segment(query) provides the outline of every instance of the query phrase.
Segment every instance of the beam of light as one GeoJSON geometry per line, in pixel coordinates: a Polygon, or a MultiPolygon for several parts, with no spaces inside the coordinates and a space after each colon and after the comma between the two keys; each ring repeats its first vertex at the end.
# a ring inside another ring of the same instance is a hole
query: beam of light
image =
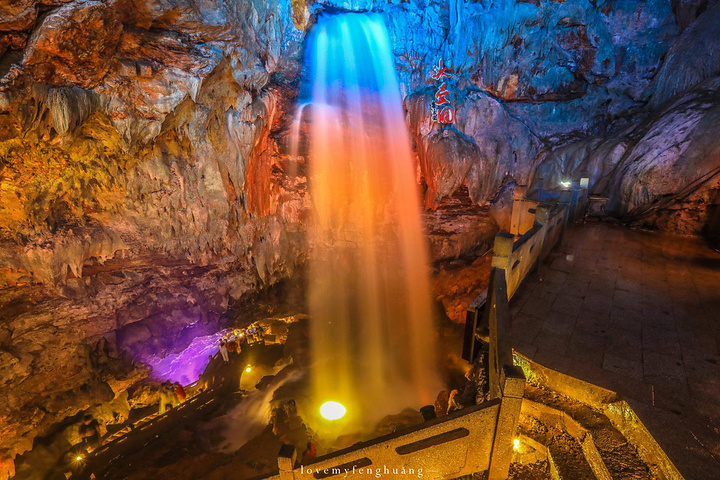
{"type": "Polygon", "coordinates": [[[337,402],[333,401],[327,401],[321,405],[320,409],[320,413],[322,417],[328,420],[332,421],[340,419],[345,416],[346,412],[346,408],[341,404],[337,402]]]}

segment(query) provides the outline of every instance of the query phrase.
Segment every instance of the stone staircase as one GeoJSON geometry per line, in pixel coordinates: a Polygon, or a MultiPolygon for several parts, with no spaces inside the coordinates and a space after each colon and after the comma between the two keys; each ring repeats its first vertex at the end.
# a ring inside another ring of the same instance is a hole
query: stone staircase
{"type": "Polygon", "coordinates": [[[637,450],[602,412],[576,400],[571,399],[549,390],[527,384],[518,429],[518,441],[511,466],[509,478],[527,480],[544,479],[583,480],[587,479],[612,480],[630,479],[651,480],[657,478],[651,466],[644,462],[637,450]]]}

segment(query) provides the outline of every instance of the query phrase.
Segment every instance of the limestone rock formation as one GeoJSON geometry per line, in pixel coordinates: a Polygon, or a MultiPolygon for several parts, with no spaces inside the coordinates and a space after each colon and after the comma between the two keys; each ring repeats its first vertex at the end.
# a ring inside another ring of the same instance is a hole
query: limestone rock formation
{"type": "MultiPolygon", "coordinates": [[[[491,199],[505,181],[514,180],[521,184],[529,183],[529,175],[545,146],[567,142],[567,135],[593,134],[603,131],[620,117],[636,111],[648,100],[652,79],[678,31],[668,1],[638,2],[613,1],[595,5],[585,1],[551,2],[459,2],[450,2],[448,14],[434,19],[432,9],[421,10],[417,15],[424,20],[412,26],[412,38],[420,31],[427,36],[430,49],[418,49],[416,40],[399,57],[400,76],[412,93],[406,100],[410,123],[421,165],[427,164],[426,159],[433,139],[444,138],[435,134],[429,108],[433,93],[429,73],[439,59],[452,66],[452,78],[446,81],[456,113],[454,125],[459,132],[472,138],[480,153],[463,178],[456,167],[459,160],[454,152],[447,158],[447,166],[436,161],[435,175],[448,176],[443,172],[454,171],[456,178],[451,185],[468,184],[473,200],[483,203],[491,199]],[[435,22],[443,26],[450,32],[439,48],[442,53],[432,53],[431,46],[437,42],[437,30],[430,27],[435,22]]],[[[430,207],[454,191],[449,185],[435,192],[436,179],[425,180],[434,201],[425,202],[430,207]]],[[[406,37],[403,31],[394,33],[401,45],[406,37]]],[[[400,22],[394,17],[389,23],[395,25],[400,22]]]]}
{"type": "Polygon", "coordinates": [[[137,2],[142,8],[128,2],[69,1],[65,2],[23,2],[2,7],[2,51],[5,56],[0,87],[0,198],[0,303],[3,330],[1,408],[0,479],[12,473],[14,456],[31,448],[34,437],[46,434],[58,422],[99,403],[111,401],[152,372],[142,365],[152,358],[183,350],[195,336],[217,331],[230,301],[291,274],[306,249],[300,232],[305,208],[305,180],[297,159],[281,152],[272,132],[283,128],[299,63],[294,59],[301,37],[292,17],[270,6],[239,3],[232,11],[223,4],[208,2],[137,2]],[[285,81],[270,81],[276,70],[282,70],[285,81]]]}
{"type": "Polygon", "coordinates": [[[716,3],[698,17],[696,21],[691,23],[669,50],[666,59],[653,82],[654,91],[650,103],[650,108],[657,108],[670,99],[674,95],[681,93],[707,79],[720,74],[720,46],[716,40],[720,35],[720,3],[716,3]]]}
{"type": "Polygon", "coordinates": [[[720,70],[717,39],[720,22],[720,4],[713,2],[676,2],[674,6],[678,22],[684,30],[670,49],[664,62],[644,94],[649,97],[647,112],[638,112],[637,121],[627,124],[617,123],[603,136],[589,135],[555,149],[543,157],[534,173],[533,188],[555,188],[560,180],[576,180],[589,176],[591,193],[609,198],[606,213],[633,224],[688,234],[707,233],[719,198],[720,152],[717,139],[720,132],[720,118],[717,113],[720,106],[718,74],[720,70]]]}
{"type": "Polygon", "coordinates": [[[720,77],[705,81],[686,93],[677,97],[648,119],[607,138],[587,138],[559,148],[547,155],[535,172],[533,188],[555,189],[560,180],[578,180],[583,177],[590,177],[590,193],[609,197],[606,213],[635,224],[688,234],[701,234],[708,228],[711,211],[720,199],[720,77]]]}

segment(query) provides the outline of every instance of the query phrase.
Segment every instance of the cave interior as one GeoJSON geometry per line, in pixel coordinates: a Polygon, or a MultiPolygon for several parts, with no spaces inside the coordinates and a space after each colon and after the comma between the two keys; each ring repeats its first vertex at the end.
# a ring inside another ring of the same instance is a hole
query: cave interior
{"type": "MultiPolygon", "coordinates": [[[[488,360],[494,346],[470,359],[461,358],[467,318],[477,298],[493,288],[502,237],[521,242],[546,211],[570,197],[563,233],[509,296],[507,337],[527,381],[507,479],[663,478],[716,479],[720,468],[720,0],[0,0],[0,480],[249,478],[278,472],[278,452],[293,446],[299,466],[384,435],[392,436],[493,399],[488,360]],[[580,394],[550,388],[550,371],[613,394],[658,444],[652,454],[609,413],[580,394]],[[594,438],[594,458],[576,429],[594,438]],[[554,423],[553,411],[580,426],[554,423]]],[[[423,478],[417,474],[370,472],[390,478],[423,478]]]]}

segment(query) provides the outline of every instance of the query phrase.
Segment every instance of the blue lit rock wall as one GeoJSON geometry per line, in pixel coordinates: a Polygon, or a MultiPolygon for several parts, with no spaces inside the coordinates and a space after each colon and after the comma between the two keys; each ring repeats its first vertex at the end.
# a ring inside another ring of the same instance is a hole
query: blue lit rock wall
{"type": "Polygon", "coordinates": [[[605,212],[631,224],[688,234],[706,233],[715,236],[720,200],[720,97],[720,41],[720,4],[711,2],[695,21],[688,24],[682,33],[677,37],[647,88],[648,103],[624,124],[618,121],[605,131],[591,132],[559,147],[547,149],[533,175],[533,188],[553,188],[560,179],[577,180],[582,177],[590,177],[590,189],[593,194],[610,197],[605,212]]]}
{"type": "Polygon", "coordinates": [[[491,198],[510,176],[520,183],[528,183],[533,164],[548,145],[561,142],[568,136],[602,132],[623,122],[622,117],[643,106],[649,97],[651,81],[678,32],[669,2],[606,2],[570,1],[559,3],[548,1],[524,2],[456,2],[432,4],[427,8],[416,4],[382,7],[397,43],[397,53],[400,75],[408,92],[409,122],[418,146],[418,154],[426,176],[454,174],[453,181],[444,180],[425,200],[429,208],[466,181],[472,198],[481,204],[491,198]],[[455,128],[471,138],[480,155],[468,168],[454,168],[456,154],[446,149],[429,148],[429,144],[436,135],[429,117],[429,106],[433,91],[427,86],[430,69],[440,59],[453,66],[453,102],[457,110],[455,128]]]}
{"type": "Polygon", "coordinates": [[[710,82],[698,87],[705,102],[680,102],[683,108],[703,117],[702,127],[678,118],[677,107],[668,109],[666,103],[709,78],[720,75],[720,4],[714,1],[676,2],[657,1],[555,2],[538,0],[533,2],[468,2],[460,1],[379,5],[375,9],[384,13],[396,42],[399,73],[408,94],[406,102],[421,169],[427,185],[426,206],[431,209],[465,183],[473,200],[481,204],[491,199],[503,182],[533,183],[533,187],[556,188],[559,180],[576,180],[589,175],[593,192],[611,197],[608,213],[628,222],[665,230],[696,234],[706,231],[719,198],[716,168],[720,162],[718,152],[703,139],[716,137],[719,127],[711,112],[717,104],[715,83],[710,82]],[[440,59],[453,66],[452,98],[456,111],[455,131],[439,132],[430,118],[429,106],[435,89],[428,85],[430,69],[440,59]],[[579,157],[559,170],[551,166],[568,151],[583,151],[604,168],[578,166],[579,157]],[[697,145],[690,152],[702,160],[689,162],[684,152],[688,144],[697,145]],[[673,171],[674,182],[663,182],[664,171],[673,171]],[[653,131],[652,124],[663,133],[645,137],[645,131],[653,131]],[[639,140],[645,147],[624,150],[639,140]],[[595,180],[601,176],[611,177],[596,185],[595,180]]]}

